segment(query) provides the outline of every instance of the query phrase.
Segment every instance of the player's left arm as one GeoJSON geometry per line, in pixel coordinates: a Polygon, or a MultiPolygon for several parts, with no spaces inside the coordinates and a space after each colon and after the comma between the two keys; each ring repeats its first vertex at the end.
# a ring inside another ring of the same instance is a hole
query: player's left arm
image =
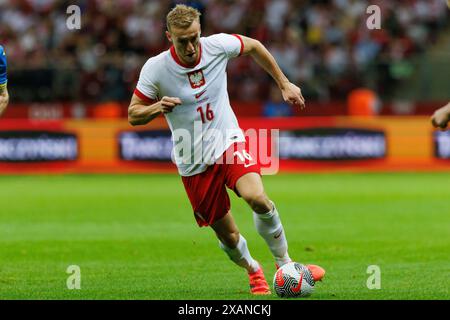
{"type": "Polygon", "coordinates": [[[433,126],[437,128],[446,129],[450,120],[450,101],[447,105],[435,111],[431,119],[433,126]]]}
{"type": "Polygon", "coordinates": [[[7,89],[7,70],[6,68],[7,64],[6,59],[6,55],[2,46],[0,46],[0,117],[5,110],[9,102],[9,95],[7,89]]]}
{"type": "Polygon", "coordinates": [[[243,43],[243,55],[250,55],[265,71],[269,73],[276,82],[282,93],[283,99],[287,102],[294,105],[299,105],[303,110],[305,107],[305,100],[299,87],[289,81],[280,68],[275,59],[267,49],[260,41],[244,36],[240,36],[243,43]]]}

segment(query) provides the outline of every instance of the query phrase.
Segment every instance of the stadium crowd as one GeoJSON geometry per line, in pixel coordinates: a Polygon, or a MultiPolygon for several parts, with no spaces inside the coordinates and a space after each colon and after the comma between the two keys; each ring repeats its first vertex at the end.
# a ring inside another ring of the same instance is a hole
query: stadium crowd
{"type": "MultiPolygon", "coordinates": [[[[194,0],[188,1],[154,0],[81,0],[74,2],[81,7],[81,30],[69,30],[66,24],[67,8],[74,1],[42,0],[0,0],[0,42],[7,50],[9,63],[10,85],[15,101],[79,100],[86,101],[129,100],[141,68],[147,58],[168,48],[169,44],[165,38],[165,15],[174,3],[184,3],[198,8],[202,13],[203,36],[221,32],[242,34],[258,39],[268,47],[290,79],[301,85],[307,98],[324,100],[342,98],[353,88],[371,82],[381,94],[388,92],[399,78],[409,73],[405,61],[433,44],[439,31],[448,24],[448,11],[444,0],[399,0],[395,1],[371,0],[322,0],[318,1],[298,0],[194,0]],[[381,30],[369,30],[365,24],[369,15],[365,11],[370,4],[380,5],[382,25],[381,30]]],[[[271,91],[271,82],[264,72],[247,57],[231,61],[229,68],[229,90],[232,98],[242,100],[268,99],[271,91]]]]}

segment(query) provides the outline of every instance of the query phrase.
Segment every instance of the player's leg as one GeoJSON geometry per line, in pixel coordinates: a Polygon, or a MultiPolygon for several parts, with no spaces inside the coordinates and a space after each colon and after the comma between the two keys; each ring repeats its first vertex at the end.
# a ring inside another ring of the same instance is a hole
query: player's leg
{"type": "Polygon", "coordinates": [[[291,261],[288,252],[288,246],[283,226],[278,212],[275,205],[268,197],[264,191],[262,180],[258,173],[250,172],[240,177],[236,183],[236,190],[245,201],[249,204],[253,211],[253,215],[255,226],[259,234],[263,237],[270,249],[276,261],[277,265],[281,266],[291,261]]]}
{"type": "Polygon", "coordinates": [[[230,210],[224,217],[219,220],[214,222],[211,226],[219,240],[219,244],[221,248],[235,264],[244,268],[250,273],[257,271],[259,268],[258,262],[252,258],[248,249],[246,240],[240,233],[232,215],[230,210]]]}
{"type": "Polygon", "coordinates": [[[239,232],[230,211],[230,200],[224,184],[223,167],[215,164],[203,173],[188,177],[181,177],[192,206],[196,221],[200,227],[207,226],[211,226],[219,239],[219,243],[221,248],[229,257],[234,262],[238,265],[246,269],[248,274],[252,294],[270,294],[270,290],[262,270],[257,261],[252,258],[249,252],[245,238],[239,232]]]}
{"type": "Polygon", "coordinates": [[[222,218],[214,222],[211,226],[219,240],[219,244],[221,248],[228,256],[237,265],[246,269],[249,277],[250,287],[253,294],[265,295],[271,293],[262,269],[258,262],[252,258],[248,249],[246,239],[241,235],[230,211],[222,218]]]}
{"type": "MultiPolygon", "coordinates": [[[[269,199],[265,193],[261,177],[258,173],[250,172],[240,177],[236,183],[236,190],[245,201],[250,205],[253,210],[254,223],[259,234],[264,238],[270,249],[276,261],[277,268],[291,261],[288,252],[288,246],[283,226],[280,219],[276,206],[269,199]]],[[[307,265],[307,268],[310,270],[315,281],[322,280],[325,274],[325,270],[321,267],[316,265],[307,265]]]]}

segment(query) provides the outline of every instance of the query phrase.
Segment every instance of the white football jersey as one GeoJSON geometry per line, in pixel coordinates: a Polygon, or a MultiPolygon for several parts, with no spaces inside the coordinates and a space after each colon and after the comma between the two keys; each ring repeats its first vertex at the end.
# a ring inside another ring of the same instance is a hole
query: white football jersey
{"type": "Polygon", "coordinates": [[[190,67],[185,66],[176,55],[174,47],[148,60],[142,68],[135,93],[141,98],[148,101],[160,99],[164,96],[181,98],[182,104],[174,108],[172,112],[164,114],[172,133],[172,137],[174,145],[173,154],[180,176],[191,176],[203,172],[220,157],[227,148],[236,142],[244,142],[245,138],[230,104],[227,89],[227,80],[226,67],[229,59],[239,56],[243,51],[243,40],[237,35],[217,34],[207,37],[200,38],[199,60],[196,66],[190,67]]]}

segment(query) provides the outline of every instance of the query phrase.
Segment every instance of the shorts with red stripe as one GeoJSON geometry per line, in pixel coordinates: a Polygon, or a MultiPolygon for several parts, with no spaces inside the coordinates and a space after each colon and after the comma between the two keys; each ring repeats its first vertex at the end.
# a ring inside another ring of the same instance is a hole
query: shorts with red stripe
{"type": "Polygon", "coordinates": [[[240,177],[248,173],[255,172],[261,174],[260,164],[255,159],[248,151],[246,143],[243,142],[234,144],[227,149],[219,160],[214,164],[208,167],[206,171],[192,176],[183,176],[182,180],[186,191],[192,206],[197,223],[201,227],[210,225],[224,217],[230,209],[230,199],[227,192],[226,187],[232,190],[239,196],[240,196],[236,189],[236,183],[240,177]]]}

